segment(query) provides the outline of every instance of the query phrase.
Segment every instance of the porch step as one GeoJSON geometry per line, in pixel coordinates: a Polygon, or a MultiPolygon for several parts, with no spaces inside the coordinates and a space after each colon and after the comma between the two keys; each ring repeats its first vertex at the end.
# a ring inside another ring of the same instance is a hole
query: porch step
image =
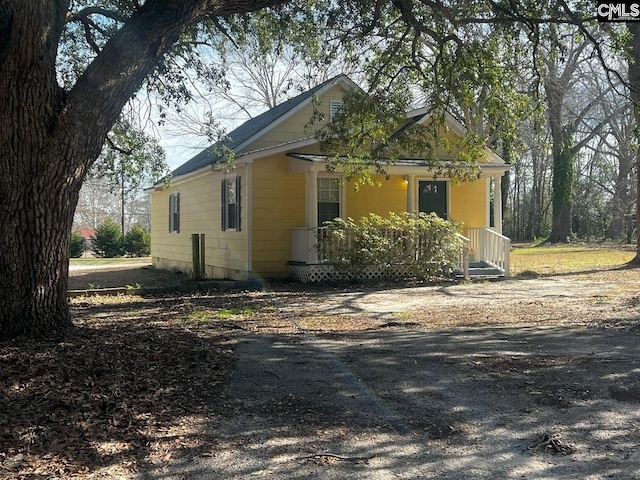
{"type": "Polygon", "coordinates": [[[469,277],[503,277],[505,272],[501,269],[482,261],[477,262],[469,262],[469,277]]]}

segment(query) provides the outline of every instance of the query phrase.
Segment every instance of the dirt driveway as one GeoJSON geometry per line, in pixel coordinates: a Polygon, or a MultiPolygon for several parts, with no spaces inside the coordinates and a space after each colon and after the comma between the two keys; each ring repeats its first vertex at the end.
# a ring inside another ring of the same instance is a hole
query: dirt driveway
{"type": "Polygon", "coordinates": [[[218,443],[205,455],[146,474],[143,478],[249,478],[264,476],[283,479],[328,478],[394,479],[405,478],[497,479],[502,478],[605,478],[640,479],[640,380],[638,335],[615,332],[591,332],[580,329],[516,329],[506,328],[412,332],[393,331],[321,338],[303,334],[295,336],[253,336],[245,338],[236,349],[236,366],[228,392],[236,407],[232,416],[215,420],[209,427],[218,443]]]}
{"type": "MultiPolygon", "coordinates": [[[[197,455],[140,473],[139,478],[243,479],[267,476],[277,479],[415,479],[640,479],[640,271],[629,270],[521,280],[393,289],[341,288],[291,292],[286,287],[255,294],[253,298],[272,299],[269,317],[251,314],[234,322],[234,368],[222,400],[229,406],[224,414],[209,417],[204,427],[215,441],[197,455]]],[[[228,296],[228,300],[242,304],[247,295],[228,296]]]]}

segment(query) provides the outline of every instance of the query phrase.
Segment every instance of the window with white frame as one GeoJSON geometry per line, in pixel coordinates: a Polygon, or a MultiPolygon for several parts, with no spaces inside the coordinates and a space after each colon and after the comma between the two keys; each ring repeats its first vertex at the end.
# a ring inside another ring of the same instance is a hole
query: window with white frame
{"type": "Polygon", "coordinates": [[[240,215],[240,176],[235,177],[222,180],[221,197],[221,203],[222,207],[221,216],[221,227],[223,231],[231,230],[240,231],[241,222],[240,215]]]}
{"type": "Polygon", "coordinates": [[[169,195],[169,233],[179,233],[180,229],[180,192],[175,192],[169,195]]]}
{"type": "Polygon", "coordinates": [[[318,226],[322,226],[327,221],[331,221],[340,216],[340,184],[339,179],[335,178],[321,177],[317,179],[317,196],[318,226]]]}

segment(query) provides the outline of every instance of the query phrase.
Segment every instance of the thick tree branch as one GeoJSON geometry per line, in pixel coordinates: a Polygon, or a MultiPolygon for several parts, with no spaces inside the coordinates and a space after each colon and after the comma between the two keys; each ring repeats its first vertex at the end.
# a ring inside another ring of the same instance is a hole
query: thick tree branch
{"type": "Polygon", "coordinates": [[[172,47],[186,29],[208,17],[234,13],[242,13],[283,3],[283,0],[147,0],[109,40],[69,93],[68,101],[61,114],[58,129],[61,135],[70,130],[91,141],[93,153],[88,155],[85,161],[89,166],[98,154],[108,131],[117,119],[124,105],[134,94],[161,59],[172,47]]]}
{"type": "Polygon", "coordinates": [[[116,21],[124,24],[129,18],[115,11],[100,7],[88,7],[76,12],[71,12],[67,14],[66,21],[69,22],[74,22],[78,21],[84,23],[89,22],[91,15],[99,15],[116,21]]]}

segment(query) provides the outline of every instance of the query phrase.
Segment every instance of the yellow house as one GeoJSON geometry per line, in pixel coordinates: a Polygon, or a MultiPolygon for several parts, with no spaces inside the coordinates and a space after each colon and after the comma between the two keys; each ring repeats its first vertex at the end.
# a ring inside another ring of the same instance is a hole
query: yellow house
{"type": "MultiPolygon", "coordinates": [[[[206,149],[173,171],[170,188],[160,182],[151,189],[151,254],[154,267],[189,272],[198,267],[207,278],[244,280],[248,279],[294,277],[306,282],[321,279],[322,266],[314,248],[319,226],[336,217],[357,219],[369,213],[385,216],[390,212],[432,212],[462,224],[471,255],[471,266],[488,267],[505,275],[509,272],[509,239],[501,235],[500,178],[509,168],[501,158],[487,148],[479,160],[481,168],[478,180],[459,184],[438,176],[422,161],[407,159],[390,166],[388,180],[382,179],[382,186],[363,186],[357,192],[346,182],[341,181],[341,171],[326,172],[326,158],[318,149],[316,139],[304,131],[315,109],[320,109],[329,117],[340,104],[344,89],[356,87],[346,76],[340,75],[246,122],[228,135],[235,155],[235,167],[232,171],[222,168],[221,153],[215,149],[206,149]],[[490,208],[492,191],[495,199],[494,211],[495,225],[490,225],[490,208]],[[199,258],[194,263],[194,250],[199,258]]],[[[420,122],[429,118],[426,109],[407,113],[408,118],[420,122]]],[[[464,130],[453,118],[448,118],[449,127],[455,134],[464,130]]],[[[460,268],[467,273],[470,264],[466,262],[460,268]]]]}

